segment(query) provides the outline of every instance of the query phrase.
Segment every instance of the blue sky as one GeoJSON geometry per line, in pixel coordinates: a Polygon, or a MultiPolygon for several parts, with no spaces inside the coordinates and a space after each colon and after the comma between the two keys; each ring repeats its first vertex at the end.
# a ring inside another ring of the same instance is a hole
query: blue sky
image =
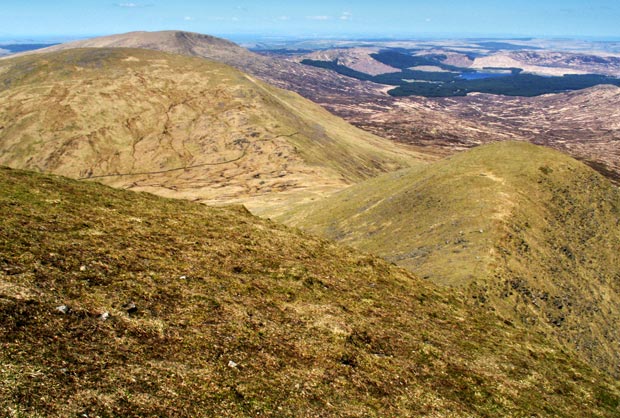
{"type": "Polygon", "coordinates": [[[320,37],[338,36],[369,37],[389,37],[496,36],[595,37],[620,38],[620,0],[467,0],[378,0],[374,1],[328,0],[228,0],[224,1],[196,0],[57,0],[3,0],[0,4],[0,38],[11,39],[46,37],[74,37],[100,35],[140,30],[179,29],[219,35],[235,35],[253,34],[265,36],[320,37]]]}

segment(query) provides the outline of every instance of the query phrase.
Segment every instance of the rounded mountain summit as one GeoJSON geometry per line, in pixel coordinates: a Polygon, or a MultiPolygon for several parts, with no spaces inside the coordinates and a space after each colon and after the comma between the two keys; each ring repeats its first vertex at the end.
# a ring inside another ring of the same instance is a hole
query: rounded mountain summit
{"type": "MultiPolygon", "coordinates": [[[[14,167],[55,173],[75,178],[98,180],[114,186],[152,192],[165,196],[195,199],[212,202],[246,202],[253,207],[270,207],[319,196],[380,173],[417,164],[422,157],[411,150],[355,128],[299,95],[273,87],[226,65],[205,59],[143,49],[111,48],[79,48],[21,56],[0,61],[0,163],[14,167]]],[[[234,44],[214,38],[198,36],[220,46],[236,51],[234,44]]],[[[186,34],[173,32],[157,35],[177,38],[186,34]]]]}

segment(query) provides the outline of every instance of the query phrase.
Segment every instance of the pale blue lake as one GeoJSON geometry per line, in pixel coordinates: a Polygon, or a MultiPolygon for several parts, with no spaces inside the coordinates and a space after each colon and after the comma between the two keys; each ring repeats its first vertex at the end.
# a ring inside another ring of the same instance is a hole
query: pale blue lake
{"type": "Polygon", "coordinates": [[[466,80],[478,80],[492,78],[497,78],[510,76],[513,74],[509,73],[487,72],[473,72],[469,73],[464,73],[458,76],[460,78],[466,80]]]}

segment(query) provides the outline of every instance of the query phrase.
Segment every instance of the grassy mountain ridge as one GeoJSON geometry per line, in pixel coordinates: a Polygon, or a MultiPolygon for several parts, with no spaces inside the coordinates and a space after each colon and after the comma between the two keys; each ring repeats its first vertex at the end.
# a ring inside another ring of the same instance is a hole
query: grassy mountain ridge
{"type": "Polygon", "coordinates": [[[82,48],[140,48],[190,56],[206,58],[232,66],[274,86],[294,91],[316,102],[320,97],[339,96],[344,91],[351,91],[371,97],[376,97],[376,91],[382,87],[373,83],[363,82],[339,75],[332,72],[303,65],[293,61],[279,60],[252,52],[228,40],[193,32],[169,30],[150,32],[141,31],[105,36],[70,42],[35,51],[31,51],[26,54],[43,53],[82,48]]]}
{"type": "Polygon", "coordinates": [[[266,207],[329,192],[378,173],[413,164],[420,160],[415,153],[353,127],[299,96],[267,85],[223,64],[150,50],[113,48],[109,49],[72,49],[53,53],[29,55],[0,61],[0,163],[16,167],[52,172],[77,178],[93,178],[111,185],[158,193],[166,196],[216,201],[244,201],[254,198],[266,207]]]}
{"type": "Polygon", "coordinates": [[[541,329],[576,347],[588,361],[617,376],[620,372],[617,329],[620,322],[620,201],[618,189],[588,167],[561,153],[529,144],[505,142],[476,148],[428,166],[388,174],[354,186],[322,201],[294,209],[279,219],[287,223],[379,255],[439,284],[464,288],[477,303],[497,310],[501,315],[541,329]]]}
{"type": "Polygon", "coordinates": [[[520,416],[529,415],[572,416],[615,416],[619,413],[620,391],[617,384],[577,359],[570,350],[489,313],[466,306],[454,292],[439,288],[377,259],[254,217],[241,208],[215,208],[46,175],[2,168],[0,172],[0,272],[0,411],[7,416],[131,415],[150,416],[421,416],[520,416]]]}

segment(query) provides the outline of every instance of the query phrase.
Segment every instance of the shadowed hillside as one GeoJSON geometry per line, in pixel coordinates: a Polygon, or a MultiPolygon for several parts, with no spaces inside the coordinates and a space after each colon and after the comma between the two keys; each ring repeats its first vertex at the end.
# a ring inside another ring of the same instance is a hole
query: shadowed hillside
{"type": "Polygon", "coordinates": [[[482,310],[468,308],[452,290],[438,288],[377,259],[254,217],[241,208],[210,208],[199,204],[112,189],[105,186],[15,170],[0,169],[0,345],[0,416],[339,416],[618,416],[619,386],[574,357],[570,350],[482,310]]]}
{"type": "Polygon", "coordinates": [[[336,190],[357,181],[419,162],[417,156],[408,149],[355,128],[298,95],[269,86],[225,65],[202,59],[139,49],[74,49],[47,54],[37,54],[0,61],[0,163],[14,167],[46,171],[77,178],[95,179],[114,186],[153,192],[161,195],[217,202],[245,201],[255,197],[255,206],[275,206],[336,190]]]}
{"type": "Polygon", "coordinates": [[[281,218],[286,222],[378,255],[405,267],[436,283],[465,289],[476,303],[498,311],[501,315],[544,330],[576,348],[593,364],[618,376],[620,372],[619,336],[620,313],[620,193],[608,181],[585,165],[559,152],[525,143],[506,142],[476,148],[432,165],[388,174],[354,186],[323,201],[298,208],[281,218]]]}

